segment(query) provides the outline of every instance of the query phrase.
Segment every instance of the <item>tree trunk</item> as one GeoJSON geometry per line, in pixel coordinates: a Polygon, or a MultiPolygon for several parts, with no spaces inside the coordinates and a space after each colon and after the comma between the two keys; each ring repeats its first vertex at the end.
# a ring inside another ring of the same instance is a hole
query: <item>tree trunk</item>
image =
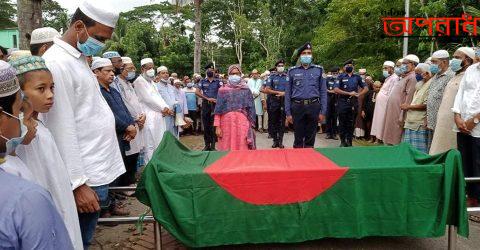
{"type": "Polygon", "coordinates": [[[201,55],[202,42],[201,29],[201,0],[195,0],[195,18],[194,37],[195,41],[194,54],[194,73],[200,73],[201,55]]]}
{"type": "Polygon", "coordinates": [[[19,31],[20,49],[25,50],[29,50],[29,41],[26,37],[26,33],[31,34],[32,31],[37,28],[42,27],[42,9],[41,11],[42,0],[17,0],[17,9],[18,25],[19,31]]]}

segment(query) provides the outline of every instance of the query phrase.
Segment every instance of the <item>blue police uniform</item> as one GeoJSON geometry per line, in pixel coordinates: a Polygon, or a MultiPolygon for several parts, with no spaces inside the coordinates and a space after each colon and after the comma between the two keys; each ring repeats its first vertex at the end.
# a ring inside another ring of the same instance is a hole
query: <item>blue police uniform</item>
{"type": "MultiPolygon", "coordinates": [[[[337,106],[339,125],[339,132],[341,140],[342,146],[352,146],[353,135],[355,122],[355,117],[357,116],[358,108],[358,98],[349,96],[338,94],[337,106]]],[[[364,88],[366,85],[363,79],[359,75],[355,74],[350,75],[346,73],[342,73],[337,79],[335,83],[334,87],[347,92],[351,92],[353,91],[358,92],[358,88],[364,88]]]]}
{"type": "Polygon", "coordinates": [[[293,116],[294,137],[294,148],[312,147],[314,146],[319,114],[325,115],[327,111],[327,94],[325,80],[322,75],[324,69],[320,66],[311,64],[306,68],[301,66],[292,67],[288,73],[288,82],[285,94],[285,111],[287,116],[293,116]]]}
{"type": "MultiPolygon", "coordinates": [[[[285,97],[278,97],[272,94],[267,94],[267,109],[269,120],[269,132],[274,142],[274,146],[279,147],[283,147],[283,139],[285,127],[284,125],[285,123],[285,97]]],[[[266,82],[266,86],[275,91],[285,92],[288,82],[287,77],[287,73],[274,73],[270,75],[266,82]]]]}
{"type": "MultiPolygon", "coordinates": [[[[337,94],[333,93],[328,93],[327,104],[326,127],[327,139],[331,139],[336,138],[337,132],[337,113],[336,109],[337,99],[337,94]]],[[[337,77],[333,76],[326,78],[327,90],[333,91],[337,77]]]]}
{"type": "MultiPolygon", "coordinates": [[[[213,124],[214,122],[214,116],[215,104],[207,101],[208,100],[203,99],[202,104],[202,121],[204,128],[204,136],[205,148],[209,150],[214,150],[215,148],[216,137],[213,124]]],[[[222,84],[220,80],[215,78],[211,81],[208,80],[208,78],[204,78],[199,82],[198,87],[206,97],[217,99],[218,91],[222,84]]]]}

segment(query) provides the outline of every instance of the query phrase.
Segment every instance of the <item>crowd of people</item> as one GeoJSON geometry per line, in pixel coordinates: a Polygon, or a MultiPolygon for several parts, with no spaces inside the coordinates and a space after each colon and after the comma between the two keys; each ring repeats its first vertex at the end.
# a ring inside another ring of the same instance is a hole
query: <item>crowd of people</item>
{"type": "MultiPolygon", "coordinates": [[[[152,158],[166,132],[175,136],[204,133],[205,151],[224,150],[256,150],[256,133],[266,132],[273,141],[272,148],[284,148],[283,138],[289,127],[294,131],[294,148],[314,147],[318,130],[325,132],[327,139],[340,140],[340,147],[351,147],[355,138],[365,138],[375,144],[395,145],[405,141],[421,152],[433,155],[457,148],[462,156],[465,176],[480,176],[480,50],[467,47],[459,47],[451,57],[447,50],[438,50],[423,63],[414,55],[383,63],[383,77],[377,82],[363,68],[356,74],[354,60],[346,60],[342,68],[335,67],[327,71],[313,63],[312,45],[308,42],[298,49],[299,64],[287,70],[285,60],[279,59],[271,69],[262,73],[255,69],[248,74],[238,65],[232,65],[222,75],[212,62],[206,66],[204,78],[198,73],[180,78],[164,66],[156,67],[153,58],[143,58],[139,63],[114,51],[107,51],[99,57],[118,20],[118,13],[97,7],[92,0],[85,0],[77,9],[64,35],[49,27],[34,30],[30,36],[30,51],[2,52],[0,63],[0,164],[0,202],[0,248],[15,249],[87,249],[93,237],[98,218],[129,214],[121,202],[129,192],[119,196],[109,192],[109,186],[134,186],[138,170],[152,158]],[[141,66],[137,72],[136,62],[141,66]]],[[[468,205],[476,206],[480,197],[480,185],[467,185],[468,205]]]]}

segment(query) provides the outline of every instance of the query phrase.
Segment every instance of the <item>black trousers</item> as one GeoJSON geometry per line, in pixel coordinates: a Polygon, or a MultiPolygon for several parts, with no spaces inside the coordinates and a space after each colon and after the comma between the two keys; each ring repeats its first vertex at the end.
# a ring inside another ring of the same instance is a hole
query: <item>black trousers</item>
{"type": "MultiPolygon", "coordinates": [[[[480,177],[480,138],[476,138],[466,134],[462,133],[457,133],[457,145],[462,157],[464,177],[480,177]]],[[[467,183],[467,195],[472,198],[480,199],[480,183],[467,183]]]]}
{"type": "Polygon", "coordinates": [[[269,101],[267,108],[269,123],[269,132],[275,144],[276,143],[283,144],[283,139],[285,127],[285,120],[286,116],[284,110],[284,103],[281,99],[275,100],[273,99],[269,101]]]}
{"type": "Polygon", "coordinates": [[[326,132],[328,136],[334,136],[338,133],[337,120],[337,112],[336,108],[337,96],[334,94],[328,94],[328,103],[326,119],[326,132]]]}
{"type": "Polygon", "coordinates": [[[318,119],[320,112],[321,104],[318,102],[306,105],[292,102],[291,107],[291,111],[293,120],[294,134],[294,148],[313,148],[314,146],[318,123],[318,119]]]}
{"type": "Polygon", "coordinates": [[[126,170],[126,172],[119,177],[118,182],[118,186],[128,186],[132,184],[135,184],[136,181],[135,176],[136,178],[137,167],[137,163],[139,155],[139,153],[135,154],[133,154],[128,156],[124,155],[122,156],[126,170]]]}
{"type": "Polygon", "coordinates": [[[202,104],[202,121],[204,129],[204,137],[205,147],[209,148],[214,149],[216,140],[216,137],[214,128],[213,123],[214,125],[214,114],[215,104],[211,103],[207,102],[209,101],[204,100],[202,104]]]}
{"type": "Polygon", "coordinates": [[[338,113],[339,127],[339,131],[341,142],[344,146],[352,146],[353,137],[355,121],[356,115],[357,115],[358,103],[356,98],[349,98],[339,97],[337,104],[338,113]]]}

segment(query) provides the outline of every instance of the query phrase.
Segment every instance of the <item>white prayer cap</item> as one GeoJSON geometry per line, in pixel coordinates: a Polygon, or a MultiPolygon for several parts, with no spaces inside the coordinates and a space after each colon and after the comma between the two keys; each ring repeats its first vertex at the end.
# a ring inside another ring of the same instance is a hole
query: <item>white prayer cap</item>
{"type": "Polygon", "coordinates": [[[129,57],[121,57],[122,61],[124,64],[131,63],[133,64],[133,62],[131,58],[129,57]]]}
{"type": "Polygon", "coordinates": [[[43,28],[38,28],[32,31],[31,36],[30,44],[40,44],[44,43],[53,42],[54,37],[59,37],[61,36],[59,32],[53,28],[49,27],[41,27],[43,28]]]}
{"type": "Polygon", "coordinates": [[[430,66],[432,57],[430,57],[426,59],[425,63],[429,64],[430,66]]]}
{"type": "Polygon", "coordinates": [[[92,56],[92,61],[94,61],[101,58],[102,57],[95,56],[93,58],[92,56]]]}
{"type": "Polygon", "coordinates": [[[143,66],[149,63],[152,63],[153,65],[153,60],[150,58],[145,58],[141,60],[141,66],[143,66]]]}
{"type": "Polygon", "coordinates": [[[384,68],[386,66],[393,67],[391,68],[395,67],[395,63],[391,61],[385,61],[383,64],[384,68]]]}
{"type": "Polygon", "coordinates": [[[102,57],[104,58],[113,59],[111,58],[121,57],[121,55],[116,51],[108,51],[104,53],[103,53],[102,57]]]}
{"type": "Polygon", "coordinates": [[[12,95],[16,93],[20,88],[19,84],[16,77],[16,70],[8,63],[2,60],[0,60],[0,97],[4,97],[12,95]]]}
{"type": "Polygon", "coordinates": [[[9,61],[11,61],[24,56],[31,56],[31,52],[28,50],[14,50],[14,52],[13,50],[8,58],[9,61]]]}
{"type": "Polygon", "coordinates": [[[475,52],[472,48],[468,47],[460,47],[460,48],[456,50],[459,51],[463,53],[467,56],[471,58],[471,59],[475,59],[475,52]]]}
{"type": "Polygon", "coordinates": [[[397,64],[402,64],[403,62],[403,58],[397,60],[397,64]]]}
{"type": "Polygon", "coordinates": [[[119,17],[119,13],[112,10],[115,8],[108,6],[102,6],[101,1],[93,0],[85,0],[80,4],[79,8],[85,15],[97,22],[110,27],[115,28],[119,17]]]}
{"type": "Polygon", "coordinates": [[[104,67],[109,66],[113,66],[110,60],[106,58],[100,58],[98,59],[93,61],[92,64],[91,69],[93,70],[104,67]]]}
{"type": "Polygon", "coordinates": [[[168,72],[168,68],[165,66],[161,66],[157,68],[157,71],[158,73],[166,71],[168,72]]]}
{"type": "Polygon", "coordinates": [[[360,69],[359,70],[359,74],[365,74],[366,73],[366,69],[362,69],[364,68],[360,69]]]}
{"type": "Polygon", "coordinates": [[[406,56],[402,59],[406,60],[404,59],[417,63],[421,62],[420,61],[419,59],[416,55],[410,54],[406,56]]]}
{"type": "Polygon", "coordinates": [[[419,63],[416,67],[416,69],[420,69],[423,72],[430,72],[430,65],[426,63],[419,63]]]}
{"type": "Polygon", "coordinates": [[[432,59],[442,59],[449,58],[449,52],[445,50],[437,50],[439,51],[435,51],[432,55],[432,59]]]}

